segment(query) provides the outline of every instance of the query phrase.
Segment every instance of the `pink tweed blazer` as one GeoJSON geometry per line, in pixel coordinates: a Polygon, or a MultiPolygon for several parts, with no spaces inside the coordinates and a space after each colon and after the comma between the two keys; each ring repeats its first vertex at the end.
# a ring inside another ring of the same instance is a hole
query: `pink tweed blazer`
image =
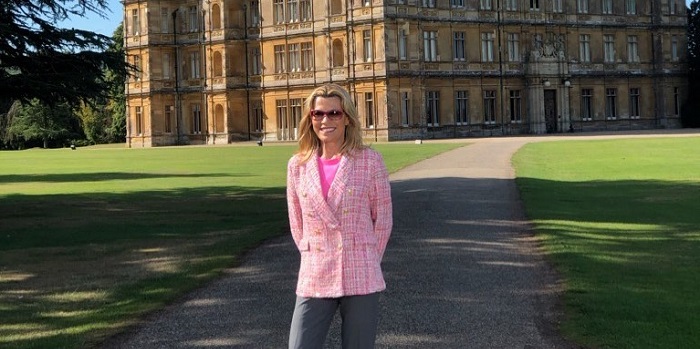
{"type": "Polygon", "coordinates": [[[342,157],[335,177],[330,187],[327,201],[323,197],[316,155],[302,165],[297,155],[291,158],[288,164],[287,191],[288,211],[292,237],[301,254],[301,260],[296,293],[300,297],[328,298],[375,293],[386,288],[380,264],[392,230],[392,202],[387,170],[380,155],[369,148],[342,157]]]}

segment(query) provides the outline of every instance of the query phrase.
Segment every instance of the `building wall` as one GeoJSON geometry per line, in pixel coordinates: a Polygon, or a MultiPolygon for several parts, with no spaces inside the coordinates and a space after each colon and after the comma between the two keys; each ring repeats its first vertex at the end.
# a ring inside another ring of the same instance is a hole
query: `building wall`
{"type": "Polygon", "coordinates": [[[637,1],[633,10],[626,1],[610,1],[612,13],[605,7],[606,0],[502,1],[335,0],[324,2],[304,1],[243,1],[125,0],[125,41],[127,60],[140,68],[140,73],[127,81],[128,147],[185,144],[216,144],[247,140],[296,141],[304,98],[318,85],[331,81],[347,87],[355,99],[367,141],[655,128],[679,126],[679,105],[686,95],[686,23],[684,3],[667,0],[637,1]]]}

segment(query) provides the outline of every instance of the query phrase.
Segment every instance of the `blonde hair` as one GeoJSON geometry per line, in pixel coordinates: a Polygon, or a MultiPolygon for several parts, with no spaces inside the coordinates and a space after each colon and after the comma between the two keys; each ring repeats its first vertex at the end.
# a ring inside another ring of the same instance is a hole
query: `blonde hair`
{"type": "Polygon", "coordinates": [[[313,108],[317,97],[322,97],[327,98],[336,97],[340,99],[341,104],[343,111],[347,117],[349,123],[345,127],[345,133],[343,143],[340,149],[341,154],[346,155],[366,147],[363,143],[361,130],[357,110],[352,100],[350,95],[346,89],[336,84],[329,83],[316,88],[311,93],[305,101],[303,115],[299,125],[300,130],[299,141],[299,148],[297,154],[299,154],[301,163],[308,161],[320,148],[321,144],[320,140],[314,132],[310,112],[313,108]]]}

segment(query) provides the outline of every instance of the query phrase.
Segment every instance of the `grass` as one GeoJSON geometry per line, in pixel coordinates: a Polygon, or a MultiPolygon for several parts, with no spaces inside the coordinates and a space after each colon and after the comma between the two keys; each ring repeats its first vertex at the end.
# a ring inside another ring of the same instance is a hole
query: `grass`
{"type": "MultiPolygon", "coordinates": [[[[16,349],[43,348],[83,348],[95,346],[107,337],[133,324],[146,313],[159,308],[217,276],[225,268],[235,266],[242,253],[267,239],[287,233],[285,190],[286,164],[295,146],[276,145],[261,147],[232,146],[125,149],[107,147],[9,152],[0,153],[0,347],[16,349]]],[[[407,165],[464,144],[427,143],[419,146],[411,144],[374,144],[374,148],[382,153],[389,170],[393,172],[407,165]]]]}
{"type": "Polygon", "coordinates": [[[592,348],[700,348],[700,298],[696,296],[700,285],[698,274],[700,257],[700,137],[647,139],[551,142],[527,144],[514,158],[518,183],[529,217],[534,223],[546,251],[565,280],[566,291],[564,300],[567,319],[562,326],[564,333],[577,342],[592,348]]]}

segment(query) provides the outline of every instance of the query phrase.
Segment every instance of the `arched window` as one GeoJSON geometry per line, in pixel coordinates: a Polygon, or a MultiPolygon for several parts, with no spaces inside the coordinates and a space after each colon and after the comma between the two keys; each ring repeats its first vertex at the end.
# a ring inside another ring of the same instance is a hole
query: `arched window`
{"type": "Polygon", "coordinates": [[[215,123],[215,133],[221,133],[225,132],[224,112],[224,108],[221,104],[217,104],[215,107],[215,113],[214,117],[215,123]]]}
{"type": "Polygon", "coordinates": [[[221,77],[223,69],[222,68],[222,57],[221,52],[217,51],[215,53],[214,51],[213,62],[213,76],[216,77],[221,77]]]}
{"type": "Polygon", "coordinates": [[[332,63],[333,67],[340,67],[344,66],[344,57],[343,42],[339,39],[335,39],[332,44],[333,50],[332,63]]]}
{"type": "Polygon", "coordinates": [[[210,29],[220,29],[222,28],[221,21],[221,12],[220,7],[217,3],[212,6],[211,14],[212,18],[212,24],[213,28],[210,29]]]}

